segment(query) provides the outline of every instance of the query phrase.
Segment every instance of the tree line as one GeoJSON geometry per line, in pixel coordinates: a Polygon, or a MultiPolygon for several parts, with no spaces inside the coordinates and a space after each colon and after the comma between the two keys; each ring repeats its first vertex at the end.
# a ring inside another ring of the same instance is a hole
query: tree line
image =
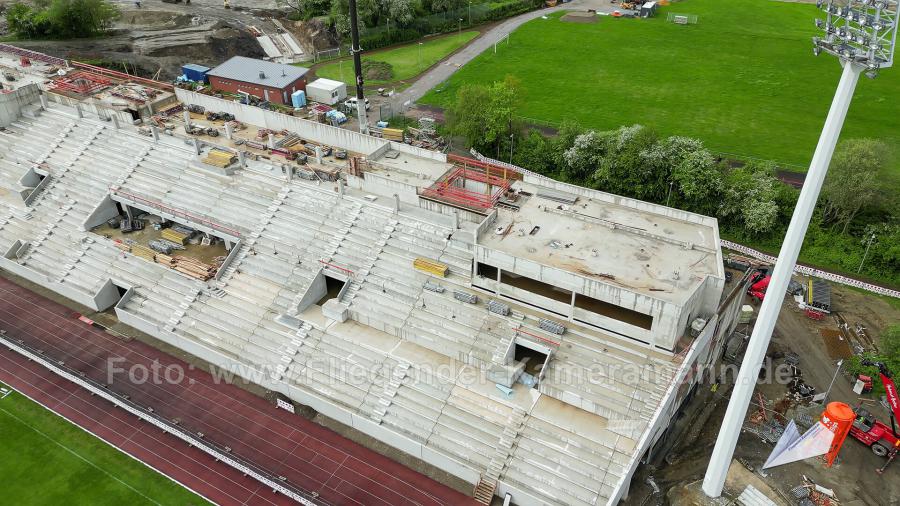
{"type": "Polygon", "coordinates": [[[20,38],[48,38],[65,39],[95,36],[108,30],[120,14],[118,8],[105,0],[34,0],[29,3],[18,1],[8,7],[5,14],[8,27],[11,33],[20,38]]]}
{"type": "MultiPolygon", "coordinates": [[[[541,0],[357,0],[357,13],[360,25],[361,46],[365,51],[417,39],[430,34],[444,33],[485,22],[510,16],[533,9],[542,4],[541,0]]],[[[288,17],[295,20],[309,20],[315,18],[322,21],[344,40],[348,40],[350,27],[348,0],[278,0],[279,5],[288,10],[288,17]]]]}
{"type": "MultiPolygon", "coordinates": [[[[776,164],[769,162],[738,163],[718,157],[699,140],[682,136],[662,136],[651,127],[634,124],[610,131],[598,131],[584,128],[574,122],[564,122],[552,136],[526,127],[516,117],[516,109],[523,97],[518,79],[508,76],[505,80],[486,85],[470,84],[462,86],[447,113],[448,128],[481,152],[562,181],[716,217],[724,237],[777,254],[800,191],[778,180],[776,164]]],[[[849,139],[841,142],[834,156],[801,255],[801,261],[843,273],[855,274],[866,257],[861,274],[872,280],[900,286],[900,194],[896,177],[890,173],[892,155],[890,147],[876,139],[849,139]]]]}

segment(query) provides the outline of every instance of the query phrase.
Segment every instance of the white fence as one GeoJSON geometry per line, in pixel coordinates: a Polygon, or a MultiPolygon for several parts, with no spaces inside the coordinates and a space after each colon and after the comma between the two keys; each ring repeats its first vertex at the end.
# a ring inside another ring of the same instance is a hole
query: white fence
{"type": "MultiPolygon", "coordinates": [[[[796,265],[793,270],[796,273],[819,278],[841,284],[858,288],[878,294],[896,298],[900,298],[900,291],[883,287],[844,276],[802,265],[796,265]]],[[[747,256],[774,264],[777,258],[742,245],[725,240],[720,240],[721,246],[728,249],[741,253],[747,256]]]]}
{"type": "Polygon", "coordinates": [[[60,376],[119,407],[145,421],[197,448],[219,461],[255,479],[272,490],[282,494],[305,506],[323,506],[327,504],[312,496],[287,487],[277,478],[234,456],[191,434],[108,390],[95,385],[93,381],[84,378],[32,351],[26,345],[14,341],[0,331],[0,341],[3,345],[60,376]]]}
{"type": "MultiPolygon", "coordinates": [[[[837,283],[858,288],[878,294],[896,298],[900,298],[900,291],[883,287],[844,276],[802,265],[796,265],[794,269],[795,273],[816,277],[837,283]]],[[[725,240],[720,239],[720,245],[725,248],[736,251],[748,256],[774,264],[777,258],[745,246],[725,240]]],[[[480,161],[507,168],[514,171],[543,180],[556,182],[551,179],[515,165],[485,157],[473,149],[471,152],[474,157],[480,161]]]]}

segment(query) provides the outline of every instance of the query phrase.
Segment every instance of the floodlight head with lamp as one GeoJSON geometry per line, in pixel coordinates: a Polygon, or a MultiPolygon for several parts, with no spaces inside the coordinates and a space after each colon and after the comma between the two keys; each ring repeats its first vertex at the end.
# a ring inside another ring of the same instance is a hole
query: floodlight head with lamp
{"type": "Polygon", "coordinates": [[[825,38],[813,37],[814,54],[818,55],[823,51],[837,57],[843,61],[862,66],[867,69],[867,75],[876,73],[879,69],[892,66],[898,25],[900,25],[900,11],[897,0],[845,0],[837,2],[833,0],[816,0],[816,6],[823,10],[826,16],[826,20],[816,19],[816,27],[825,32],[825,38]]]}

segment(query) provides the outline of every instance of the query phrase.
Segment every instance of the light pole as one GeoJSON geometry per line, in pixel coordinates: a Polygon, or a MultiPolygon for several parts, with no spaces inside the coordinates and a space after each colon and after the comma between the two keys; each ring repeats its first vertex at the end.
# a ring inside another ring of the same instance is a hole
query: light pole
{"type": "Polygon", "coordinates": [[[514,135],[512,132],[510,135],[510,159],[509,163],[511,164],[513,163],[513,159],[514,139],[514,135]]]}
{"type": "Polygon", "coordinates": [[[870,247],[876,236],[873,232],[869,238],[867,242],[866,248],[862,259],[858,269],[857,268],[857,273],[860,273],[868,254],[870,247]]]}
{"type": "Polygon", "coordinates": [[[419,42],[418,45],[418,65],[421,71],[422,65],[422,56],[421,54],[423,42],[419,42]]]}
{"type": "Polygon", "coordinates": [[[840,360],[836,363],[837,367],[833,377],[822,401],[823,405],[827,403],[827,400],[836,378],[840,371],[844,360],[840,360]]]}
{"type": "Polygon", "coordinates": [[[864,72],[870,77],[875,77],[879,69],[891,67],[896,39],[896,28],[899,20],[897,0],[850,0],[839,5],[833,0],[817,0],[817,6],[826,12],[826,20],[817,20],[815,24],[825,31],[825,37],[813,37],[814,54],[825,52],[838,57],[844,68],[773,272],[768,289],[769,296],[764,299],[745,353],[704,479],[702,489],[708,497],[720,497],[722,490],[765,353],[768,347],[789,281],[814,209],[860,74],[864,72]]]}
{"type": "Polygon", "coordinates": [[[470,26],[472,25],[471,16],[471,4],[472,4],[471,0],[469,0],[468,3],[468,25],[470,26]]]}
{"type": "Polygon", "coordinates": [[[458,21],[458,40],[461,40],[461,23],[463,20],[463,18],[459,18],[458,21]]]}
{"type": "Polygon", "coordinates": [[[669,204],[674,181],[670,181],[669,184],[669,189],[667,193],[666,207],[669,207],[669,204]]]}

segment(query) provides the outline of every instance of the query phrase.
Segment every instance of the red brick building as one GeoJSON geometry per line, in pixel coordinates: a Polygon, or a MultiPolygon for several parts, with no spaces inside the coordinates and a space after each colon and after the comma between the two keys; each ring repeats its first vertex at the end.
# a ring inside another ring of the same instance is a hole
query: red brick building
{"type": "Polygon", "coordinates": [[[215,89],[233,93],[243,92],[273,103],[291,105],[291,94],[298,90],[305,90],[306,84],[306,75],[310,69],[239,56],[235,56],[207,73],[211,87],[215,89]]]}

